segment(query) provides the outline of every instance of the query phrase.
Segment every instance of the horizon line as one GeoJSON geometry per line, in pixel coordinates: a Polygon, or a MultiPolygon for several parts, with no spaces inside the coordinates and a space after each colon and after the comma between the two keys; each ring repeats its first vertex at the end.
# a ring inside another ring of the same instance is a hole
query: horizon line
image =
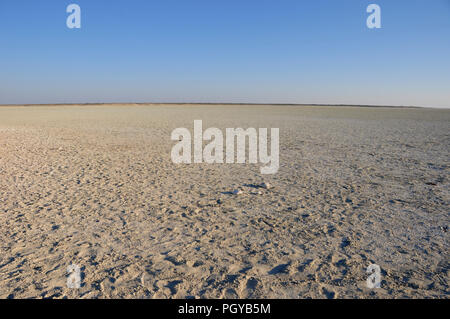
{"type": "Polygon", "coordinates": [[[68,106],[79,105],[83,106],[96,105],[164,105],[241,105],[256,106],[260,105],[287,106],[324,106],[347,107],[358,107],[381,108],[405,108],[446,109],[450,109],[450,106],[435,107],[429,106],[407,105],[387,105],[365,104],[349,104],[341,103],[337,104],[327,103],[261,103],[247,102],[243,103],[235,102],[87,102],[83,103],[14,103],[4,104],[0,102],[0,107],[15,106],[68,106]]]}

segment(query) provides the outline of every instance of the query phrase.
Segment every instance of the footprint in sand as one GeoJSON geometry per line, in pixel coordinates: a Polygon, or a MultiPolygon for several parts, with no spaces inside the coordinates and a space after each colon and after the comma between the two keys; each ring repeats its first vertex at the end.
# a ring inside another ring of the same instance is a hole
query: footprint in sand
{"type": "Polygon", "coordinates": [[[287,264],[281,264],[275,267],[267,273],[271,275],[284,274],[288,273],[288,269],[290,265],[290,263],[285,263],[287,264]]]}
{"type": "Polygon", "coordinates": [[[241,287],[240,292],[241,298],[254,298],[256,293],[257,288],[259,284],[259,282],[256,278],[252,277],[251,277],[244,283],[242,289],[241,287]]]}
{"type": "Polygon", "coordinates": [[[227,288],[223,290],[222,298],[227,299],[237,299],[239,298],[237,293],[234,289],[230,288],[227,288]]]}
{"type": "Polygon", "coordinates": [[[328,299],[334,299],[336,295],[335,292],[332,291],[327,289],[324,287],[322,287],[322,294],[328,299]]]}
{"type": "Polygon", "coordinates": [[[180,280],[176,280],[172,281],[169,281],[165,287],[169,289],[171,294],[171,295],[175,295],[177,292],[176,286],[182,283],[182,281],[180,280]]]}

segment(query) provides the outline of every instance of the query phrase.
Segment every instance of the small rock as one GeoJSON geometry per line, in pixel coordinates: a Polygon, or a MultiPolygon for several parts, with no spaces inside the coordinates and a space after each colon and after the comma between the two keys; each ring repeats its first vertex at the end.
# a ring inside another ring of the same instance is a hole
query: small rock
{"type": "Polygon", "coordinates": [[[203,263],[202,261],[198,261],[190,260],[186,262],[187,266],[192,267],[198,267],[204,264],[203,263]]]}
{"type": "Polygon", "coordinates": [[[259,186],[262,188],[266,189],[270,189],[273,187],[268,183],[264,182],[259,186]]]}
{"type": "Polygon", "coordinates": [[[234,196],[235,195],[239,195],[243,194],[242,190],[238,189],[237,189],[233,191],[234,196]]]}

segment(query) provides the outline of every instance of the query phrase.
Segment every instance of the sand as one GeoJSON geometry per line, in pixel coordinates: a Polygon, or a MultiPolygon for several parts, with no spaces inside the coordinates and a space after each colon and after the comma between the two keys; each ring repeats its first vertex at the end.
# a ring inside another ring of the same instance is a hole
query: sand
{"type": "Polygon", "coordinates": [[[450,110],[420,109],[299,106],[170,105],[67,105],[63,106],[0,106],[0,298],[365,298],[449,298],[449,182],[450,110]],[[194,119],[202,119],[204,127],[256,127],[280,127],[280,168],[276,175],[261,175],[258,164],[173,164],[169,155],[174,142],[170,140],[171,131],[178,127],[192,128],[194,119]],[[373,262],[381,267],[381,289],[369,289],[366,285],[366,268],[373,262]],[[82,268],[80,289],[67,288],[67,267],[73,263],[82,268]],[[263,182],[270,183],[271,189],[257,187],[263,182]],[[233,195],[234,189],[241,189],[243,194],[233,195]]]}

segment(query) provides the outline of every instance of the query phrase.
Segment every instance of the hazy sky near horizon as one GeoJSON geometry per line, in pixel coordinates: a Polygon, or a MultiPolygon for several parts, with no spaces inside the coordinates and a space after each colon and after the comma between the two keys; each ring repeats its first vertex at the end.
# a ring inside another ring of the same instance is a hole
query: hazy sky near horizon
{"type": "Polygon", "coordinates": [[[450,0],[340,0],[157,0],[80,0],[64,1],[0,0],[0,104],[127,102],[224,102],[406,105],[450,107],[450,0]],[[371,2],[381,6],[381,29],[368,29],[366,8],[371,2]],[[66,7],[74,2],[81,7],[81,29],[68,29],[66,7]]]}

